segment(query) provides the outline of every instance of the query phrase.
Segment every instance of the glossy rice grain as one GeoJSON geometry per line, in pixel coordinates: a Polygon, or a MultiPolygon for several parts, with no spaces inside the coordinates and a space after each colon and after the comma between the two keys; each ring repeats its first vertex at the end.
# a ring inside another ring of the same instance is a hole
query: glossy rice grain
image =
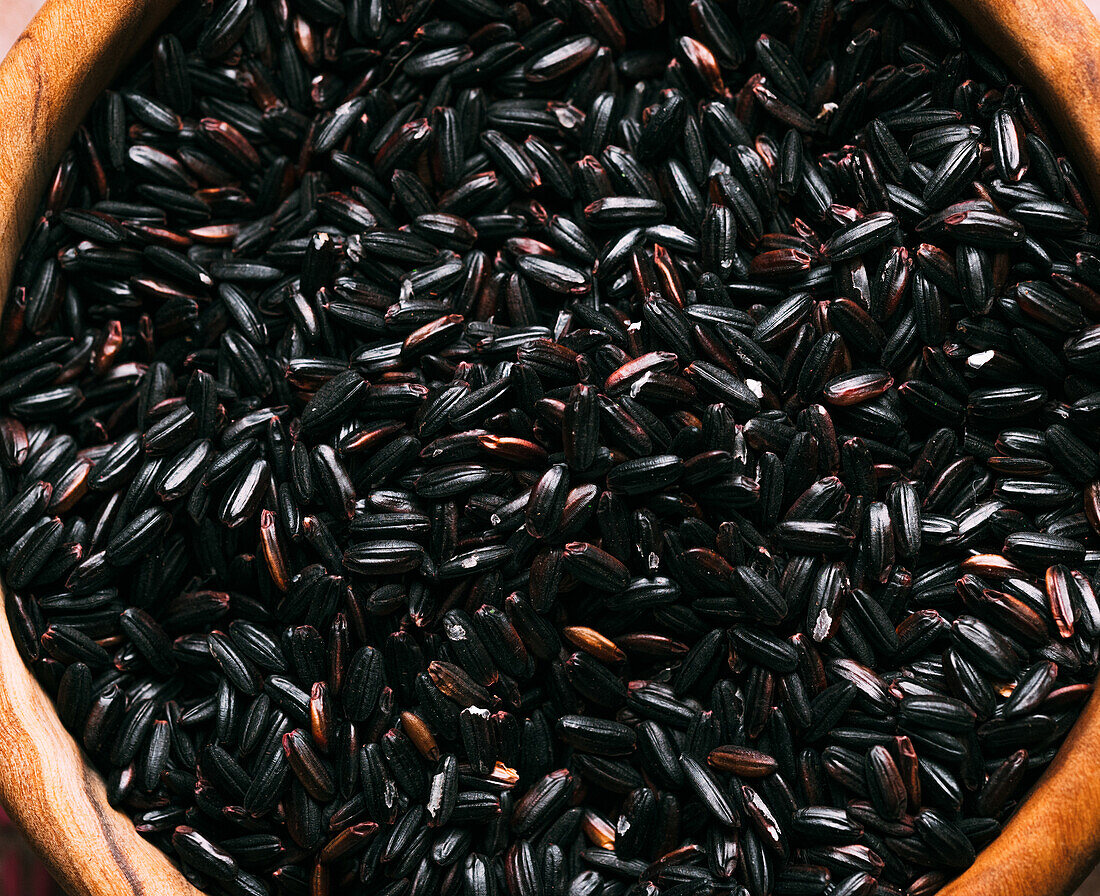
{"type": "Polygon", "coordinates": [[[148,51],[96,105],[56,171],[22,253],[0,329],[0,560],[15,641],[122,810],[206,892],[231,895],[377,893],[387,896],[681,896],[746,892],[754,896],[932,896],[994,838],[1052,758],[1092,688],[1097,659],[1100,407],[1100,239],[1078,178],[1030,95],[940,5],[641,1],[376,3],[371,0],[186,0],[148,51]]]}

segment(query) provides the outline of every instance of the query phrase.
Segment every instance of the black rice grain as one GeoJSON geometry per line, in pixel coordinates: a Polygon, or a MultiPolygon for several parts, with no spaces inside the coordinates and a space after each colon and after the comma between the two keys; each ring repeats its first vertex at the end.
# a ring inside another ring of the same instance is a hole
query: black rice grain
{"type": "Polygon", "coordinates": [[[357,0],[184,2],[151,48],[98,103],[59,167],[19,261],[0,333],[0,555],[16,643],[133,822],[211,893],[379,892],[391,896],[610,896],[621,893],[929,896],[958,874],[996,834],[1055,752],[1091,689],[1097,665],[1100,399],[1091,371],[1100,355],[1100,249],[1092,209],[1029,96],[938,4],[635,2],[390,4],[357,0]]]}

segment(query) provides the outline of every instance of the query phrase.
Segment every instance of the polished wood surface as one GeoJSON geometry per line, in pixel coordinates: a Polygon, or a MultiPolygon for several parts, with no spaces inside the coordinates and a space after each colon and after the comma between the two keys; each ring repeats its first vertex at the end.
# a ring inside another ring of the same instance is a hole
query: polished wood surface
{"type": "Polygon", "coordinates": [[[1090,7],[1080,0],[950,0],[951,4],[1031,89],[1041,100],[1040,106],[1052,118],[1071,157],[1078,161],[1077,170],[1087,180],[1093,196],[1100,203],[1100,146],[1100,24],[1090,7]]]}
{"type": "MultiPolygon", "coordinates": [[[[996,841],[980,853],[975,865],[942,892],[940,896],[1065,896],[1073,891],[1100,860],[1100,692],[1094,695],[1049,769],[996,841]]],[[[954,6],[1028,86],[1039,96],[1041,108],[1051,117],[1095,200],[1100,203],[1100,66],[1100,22],[1081,0],[950,0],[954,6]]]]}
{"type": "MultiPolygon", "coordinates": [[[[85,766],[82,755],[18,655],[6,617],[0,613],[0,800],[72,896],[199,896],[159,851],[140,838],[125,817],[108,807],[101,778],[85,766]]],[[[0,71],[0,296],[5,296],[15,256],[48,176],[87,107],[121,63],[144,40],[176,0],[51,0],[17,41],[0,71]]],[[[981,853],[976,864],[943,892],[944,896],[1063,896],[1071,891],[1100,857],[1100,695],[1092,700],[1049,771],[999,839],[981,853]]],[[[951,0],[1042,98],[1076,159],[1100,159],[1100,25],[1080,0],[951,0]]],[[[2,29],[27,15],[35,0],[0,0],[0,52],[8,43],[2,29]]],[[[1100,196],[1100,165],[1079,165],[1096,195],[1100,196]]]]}
{"type": "MultiPolygon", "coordinates": [[[[70,896],[199,896],[197,892],[161,852],[137,834],[129,819],[109,807],[103,782],[86,764],[80,751],[61,724],[52,705],[25,666],[16,649],[5,613],[0,615],[0,800],[70,896]]],[[[48,178],[86,110],[120,65],[138,48],[174,4],[174,0],[69,0],[47,3],[17,40],[0,68],[0,296],[6,296],[14,260],[48,178]]]]}

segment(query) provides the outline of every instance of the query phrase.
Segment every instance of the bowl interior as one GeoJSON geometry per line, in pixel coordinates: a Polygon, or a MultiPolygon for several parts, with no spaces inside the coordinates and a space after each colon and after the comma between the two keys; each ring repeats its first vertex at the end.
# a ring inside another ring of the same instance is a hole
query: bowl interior
{"type": "MultiPolygon", "coordinates": [[[[138,836],[129,820],[108,806],[102,780],[84,764],[82,755],[18,653],[8,615],[0,618],[0,799],[69,892],[77,896],[198,893],[158,850],[138,836]]],[[[176,0],[49,0],[0,67],[0,235],[0,294],[6,297],[15,259],[52,171],[93,99],[171,10],[176,0]]],[[[941,892],[950,896],[1051,896],[1068,893],[1093,865],[1100,850],[1100,700],[1093,698],[1049,770],[999,838],[981,853],[976,864],[941,892]]],[[[1100,160],[1100,26],[1080,0],[952,0],[953,4],[1039,95],[1077,160],[1100,160]]],[[[1082,165],[1095,197],[1100,195],[1100,163],[1082,165]]]]}

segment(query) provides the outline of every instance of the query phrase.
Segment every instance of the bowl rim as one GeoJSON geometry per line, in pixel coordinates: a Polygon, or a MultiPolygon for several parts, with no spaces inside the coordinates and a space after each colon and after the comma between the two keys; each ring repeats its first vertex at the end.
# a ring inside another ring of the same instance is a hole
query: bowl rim
{"type": "MultiPolygon", "coordinates": [[[[104,784],[61,723],[50,700],[21,658],[6,611],[0,618],[0,801],[54,876],[74,896],[201,896],[164,854],[137,833],[130,819],[108,806],[104,784]]],[[[0,65],[0,304],[8,297],[15,260],[51,174],[95,97],[170,12],[179,0],[47,0],[0,65]]],[[[1100,694],[1093,694],[1053,761],[1001,834],[980,852],[975,864],[940,891],[940,896],[1066,896],[1100,859],[1100,694]]],[[[1081,0],[948,0],[1041,100],[1074,159],[1100,159],[1100,24],[1081,0]]],[[[1100,163],[1083,169],[1094,198],[1100,206],[1100,163]]]]}
{"type": "MultiPolygon", "coordinates": [[[[0,802],[54,877],[74,896],[201,896],[161,850],[138,834],[131,820],[109,806],[103,778],[90,766],[17,649],[9,616],[17,618],[5,589],[0,589],[6,612],[0,614],[0,802]]],[[[178,0],[47,0],[0,64],[0,304],[7,299],[16,256],[30,228],[34,212],[60,158],[95,97],[168,14],[178,0]]]]}
{"type": "MultiPolygon", "coordinates": [[[[995,840],[980,851],[974,864],[940,891],[938,896],[1068,896],[1100,861],[1100,691],[1094,691],[1053,760],[995,840]]],[[[1096,206],[1100,208],[1100,23],[1082,0],[948,0],[955,9],[1037,97],[1082,176],[1096,206]]]]}

